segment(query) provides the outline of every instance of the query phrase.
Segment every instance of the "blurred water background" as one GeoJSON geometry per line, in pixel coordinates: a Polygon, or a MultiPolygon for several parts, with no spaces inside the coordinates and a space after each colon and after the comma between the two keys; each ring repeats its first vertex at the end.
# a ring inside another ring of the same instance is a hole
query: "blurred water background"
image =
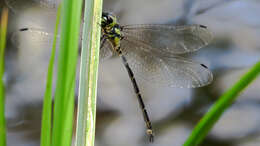
{"type": "MultiPolygon", "coordinates": [[[[122,64],[118,58],[102,61],[100,65],[98,86],[98,107],[96,141],[96,146],[164,146],[181,146],[184,142],[197,122],[222,93],[238,80],[241,75],[260,59],[260,0],[255,0],[128,0],[104,0],[104,11],[112,12],[118,17],[120,24],[170,24],[183,25],[196,23],[206,25],[214,33],[214,39],[211,44],[195,53],[189,54],[187,56],[208,66],[215,78],[212,84],[203,88],[191,89],[182,89],[139,84],[156,134],[154,143],[150,144],[145,134],[145,128],[141,112],[130,81],[122,64]]],[[[39,146],[42,101],[44,93],[47,67],[51,50],[40,42],[31,43],[46,38],[39,38],[29,35],[14,37],[15,32],[24,27],[31,27],[50,32],[54,29],[56,5],[60,1],[50,0],[0,0],[0,8],[7,4],[11,8],[6,59],[6,69],[5,80],[7,88],[6,95],[6,110],[8,133],[8,146],[39,146]]],[[[260,146],[260,79],[257,79],[238,99],[214,127],[201,146],[260,146]]]]}

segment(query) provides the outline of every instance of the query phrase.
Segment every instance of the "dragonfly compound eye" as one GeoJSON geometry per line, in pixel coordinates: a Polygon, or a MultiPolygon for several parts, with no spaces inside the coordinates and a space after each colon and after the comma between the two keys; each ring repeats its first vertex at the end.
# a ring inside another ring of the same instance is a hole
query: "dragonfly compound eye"
{"type": "Polygon", "coordinates": [[[110,15],[108,18],[107,16],[107,24],[109,24],[113,23],[113,19],[110,15]]]}

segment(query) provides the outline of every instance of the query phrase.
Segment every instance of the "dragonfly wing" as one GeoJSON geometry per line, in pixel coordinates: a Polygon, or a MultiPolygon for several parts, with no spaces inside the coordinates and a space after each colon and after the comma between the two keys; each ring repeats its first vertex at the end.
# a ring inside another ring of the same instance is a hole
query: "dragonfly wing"
{"type": "Polygon", "coordinates": [[[195,51],[209,44],[209,43],[212,39],[212,35],[210,31],[204,26],[200,25],[175,26],[171,25],[130,25],[128,26],[123,26],[123,35],[128,37],[130,39],[137,40],[135,41],[140,41],[148,45],[152,46],[151,51],[154,51],[162,55],[170,56],[171,55],[177,54],[181,54],[195,51]]]}
{"type": "MultiPolygon", "coordinates": [[[[11,37],[11,40],[14,45],[18,48],[23,48],[38,49],[42,48],[49,49],[52,47],[54,35],[52,32],[48,32],[47,30],[35,28],[23,28],[18,31],[13,33],[11,37]]],[[[58,39],[57,41],[57,47],[58,45],[58,39]]]]}
{"type": "Polygon", "coordinates": [[[104,39],[101,39],[100,46],[100,57],[102,61],[108,59],[114,55],[112,49],[112,45],[109,40],[105,39],[107,38],[101,37],[104,39]]]}
{"type": "Polygon", "coordinates": [[[181,57],[177,56],[165,57],[167,56],[159,56],[150,51],[152,49],[149,45],[143,44],[137,41],[129,40],[126,38],[122,40],[121,45],[122,51],[128,62],[130,67],[138,80],[138,81],[142,81],[154,84],[157,84],[161,86],[168,86],[184,88],[192,88],[204,86],[210,83],[213,79],[212,73],[203,65],[199,63],[193,62],[181,57]]]}
{"type": "MultiPolygon", "coordinates": [[[[45,48],[43,49],[48,49],[52,48],[53,40],[54,36],[53,32],[48,32],[48,30],[35,28],[23,28],[18,31],[14,32],[11,39],[13,44],[18,48],[22,48],[39,49],[39,50],[45,48]]],[[[107,41],[109,40],[105,41],[103,46],[100,50],[100,56],[101,60],[104,60],[112,56],[113,54],[111,50],[111,46],[112,47],[109,41],[107,41]]],[[[57,39],[57,45],[55,46],[59,46],[59,39],[57,39]]]]}

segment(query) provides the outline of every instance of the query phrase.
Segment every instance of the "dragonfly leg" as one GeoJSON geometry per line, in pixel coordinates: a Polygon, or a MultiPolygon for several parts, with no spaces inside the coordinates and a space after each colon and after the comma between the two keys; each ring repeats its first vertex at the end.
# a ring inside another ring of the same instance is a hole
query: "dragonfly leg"
{"type": "Polygon", "coordinates": [[[135,78],[133,73],[125,57],[126,56],[120,55],[124,64],[125,67],[127,71],[132,83],[138,100],[140,107],[142,110],[144,120],[146,124],[146,128],[147,128],[146,132],[149,137],[149,141],[152,142],[153,142],[154,138],[153,130],[152,129],[152,125],[150,120],[146,109],[141,95],[140,92],[140,91],[135,78]]]}

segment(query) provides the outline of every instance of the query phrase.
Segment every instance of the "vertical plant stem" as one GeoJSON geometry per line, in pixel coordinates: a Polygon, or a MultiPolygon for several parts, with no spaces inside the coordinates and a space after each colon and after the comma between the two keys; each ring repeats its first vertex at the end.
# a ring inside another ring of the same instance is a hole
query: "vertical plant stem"
{"type": "Polygon", "coordinates": [[[191,134],[184,144],[184,146],[196,146],[200,144],[200,143],[205,137],[214,125],[219,119],[220,117],[227,108],[230,107],[235,100],[242,91],[260,74],[260,62],[259,62],[253,66],[250,70],[241,77],[241,79],[222,95],[219,99],[210,109],[197,125],[193,130],[191,134]]]}
{"type": "Polygon", "coordinates": [[[84,24],[83,29],[82,50],[81,59],[80,82],[79,92],[77,124],[76,141],[76,146],[94,146],[95,134],[96,107],[96,99],[97,85],[98,71],[99,55],[100,39],[101,27],[100,27],[102,8],[102,0],[86,0],[85,3],[84,24]]]}
{"type": "Polygon", "coordinates": [[[6,146],[6,129],[5,112],[5,89],[3,80],[4,70],[4,61],[6,42],[6,37],[8,18],[8,9],[6,8],[4,8],[2,12],[0,23],[0,146],[6,146]]]}
{"type": "Polygon", "coordinates": [[[81,18],[82,4],[82,0],[63,0],[61,6],[62,4],[61,15],[62,13],[61,22],[61,32],[59,53],[58,60],[58,70],[56,92],[54,102],[54,110],[53,125],[52,142],[52,146],[70,146],[71,144],[72,134],[73,120],[75,93],[75,80],[78,50],[79,35],[81,18]]]}
{"type": "Polygon", "coordinates": [[[59,5],[57,12],[56,20],[56,24],[54,34],[54,38],[53,43],[50,60],[49,62],[47,78],[46,87],[43,105],[42,119],[41,136],[41,146],[51,146],[51,131],[52,107],[52,87],[53,73],[53,69],[55,61],[56,44],[59,27],[60,17],[60,11],[61,7],[59,5]]]}

